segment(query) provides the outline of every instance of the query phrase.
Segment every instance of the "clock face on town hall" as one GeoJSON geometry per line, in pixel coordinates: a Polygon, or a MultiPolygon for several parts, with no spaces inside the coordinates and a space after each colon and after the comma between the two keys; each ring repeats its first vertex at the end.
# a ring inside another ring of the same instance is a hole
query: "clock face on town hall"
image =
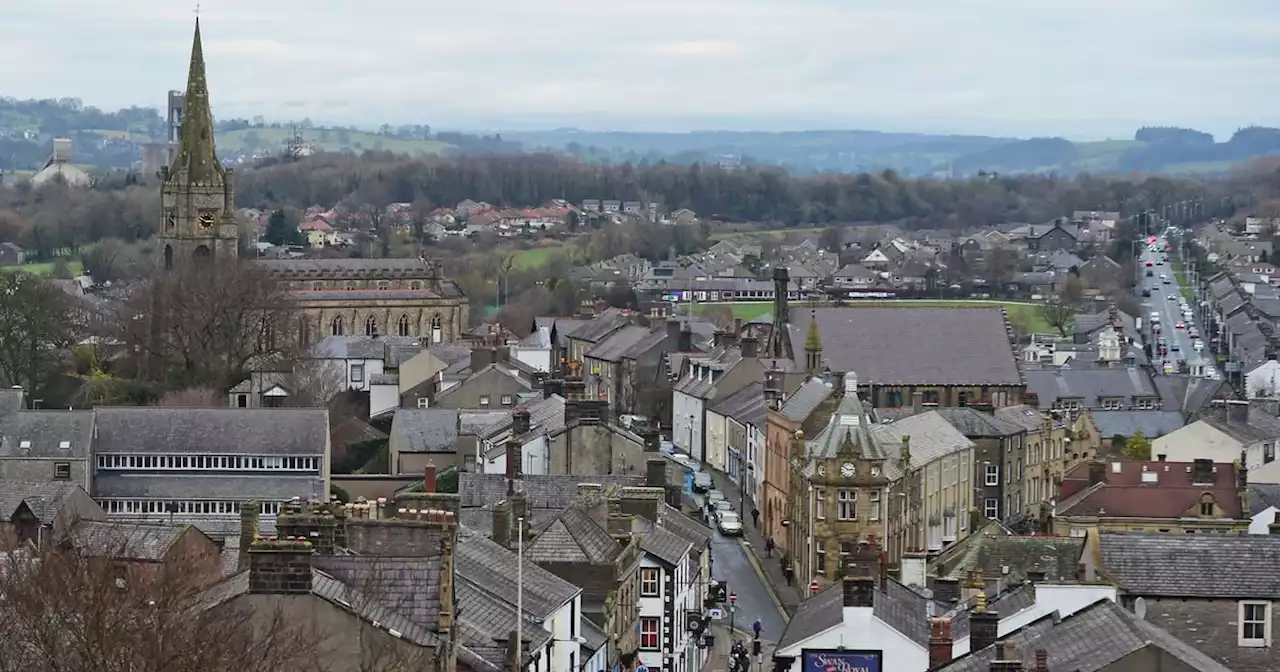
{"type": "Polygon", "coordinates": [[[216,216],[214,212],[206,211],[199,214],[199,221],[201,228],[208,229],[213,227],[216,221],[216,216]]]}

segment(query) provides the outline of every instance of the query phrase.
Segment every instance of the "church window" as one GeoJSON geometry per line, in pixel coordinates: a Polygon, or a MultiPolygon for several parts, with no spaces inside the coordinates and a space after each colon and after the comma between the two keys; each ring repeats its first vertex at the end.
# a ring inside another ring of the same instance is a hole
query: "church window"
{"type": "Polygon", "coordinates": [[[340,336],[344,335],[344,319],[340,316],[335,316],[333,319],[331,329],[331,334],[335,336],[340,336]]]}
{"type": "Polygon", "coordinates": [[[398,318],[397,329],[397,335],[404,337],[410,336],[410,320],[407,314],[403,314],[398,318]]]}
{"type": "Polygon", "coordinates": [[[324,288],[324,281],[314,281],[312,284],[312,289],[315,291],[322,291],[324,288]]]}
{"type": "Polygon", "coordinates": [[[357,285],[356,281],[347,281],[345,284],[345,289],[350,291],[357,289],[357,285]]]}
{"type": "Polygon", "coordinates": [[[211,251],[209,247],[204,245],[199,245],[193,252],[193,257],[198,260],[208,260],[211,256],[211,251]]]}
{"type": "Polygon", "coordinates": [[[410,284],[410,288],[413,290],[422,290],[422,285],[421,281],[412,281],[410,284]]]}
{"type": "Polygon", "coordinates": [[[379,281],[376,287],[380,290],[386,290],[390,289],[390,285],[389,281],[379,281]]]}
{"type": "Polygon", "coordinates": [[[309,345],[310,336],[309,329],[309,325],[306,319],[304,318],[299,321],[299,345],[305,348],[309,345]]]}
{"type": "Polygon", "coordinates": [[[377,318],[371,314],[366,320],[365,325],[365,336],[375,337],[379,335],[379,327],[377,318]]]}
{"type": "Polygon", "coordinates": [[[174,255],[172,246],[165,245],[164,254],[164,264],[165,270],[173,270],[173,259],[174,255]]]}

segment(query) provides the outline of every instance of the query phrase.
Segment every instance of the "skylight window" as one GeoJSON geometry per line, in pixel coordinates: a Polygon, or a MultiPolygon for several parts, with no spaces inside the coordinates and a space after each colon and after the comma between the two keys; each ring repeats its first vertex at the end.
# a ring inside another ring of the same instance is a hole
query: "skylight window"
{"type": "Polygon", "coordinates": [[[70,441],[61,441],[59,444],[59,448],[62,449],[70,449],[71,445],[70,441]]]}
{"type": "Polygon", "coordinates": [[[19,446],[20,448],[25,449],[31,449],[31,440],[21,440],[19,446]]]}

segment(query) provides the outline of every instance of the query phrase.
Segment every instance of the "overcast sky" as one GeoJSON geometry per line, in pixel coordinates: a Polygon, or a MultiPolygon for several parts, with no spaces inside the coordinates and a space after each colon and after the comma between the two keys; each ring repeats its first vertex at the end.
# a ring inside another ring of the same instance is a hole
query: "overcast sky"
{"type": "MultiPolygon", "coordinates": [[[[1183,124],[1224,136],[1243,124],[1280,125],[1280,0],[572,0],[204,0],[201,21],[214,111],[220,118],[264,115],[270,119],[359,124],[427,123],[438,128],[578,128],[632,130],[854,128],[1096,138],[1130,136],[1137,124],[1183,124]]],[[[106,109],[139,104],[163,106],[165,90],[184,87],[195,4],[169,0],[0,0],[0,96],[77,98],[106,109]]]]}

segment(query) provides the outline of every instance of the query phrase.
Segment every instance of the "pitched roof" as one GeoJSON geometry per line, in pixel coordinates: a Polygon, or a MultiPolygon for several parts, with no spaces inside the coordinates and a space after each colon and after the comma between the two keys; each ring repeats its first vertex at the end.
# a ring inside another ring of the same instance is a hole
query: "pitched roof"
{"type": "MultiPolygon", "coordinates": [[[[464,529],[460,534],[456,554],[455,572],[460,576],[474,582],[501,599],[515,605],[517,599],[517,566],[519,562],[517,554],[476,532],[464,529]]],[[[523,563],[523,606],[525,611],[541,619],[546,618],[581,592],[580,588],[539,567],[532,559],[526,557],[523,563]]]]}
{"type": "MultiPolygon", "coordinates": [[[[630,348],[651,335],[651,329],[647,327],[635,326],[626,326],[613,332],[594,345],[585,353],[586,357],[608,362],[619,362],[630,348]]],[[[665,329],[659,329],[659,332],[665,335],[665,329]]]]}
{"type": "Polygon", "coordinates": [[[402,452],[421,453],[455,453],[457,449],[459,414],[457,410],[448,408],[406,409],[395,409],[392,424],[392,438],[402,452]]]}
{"type": "Polygon", "coordinates": [[[87,459],[93,439],[95,419],[93,411],[51,411],[21,411],[12,413],[0,421],[0,457],[17,457],[87,459]]]}
{"type": "Polygon", "coordinates": [[[575,508],[567,508],[544,528],[524,551],[524,556],[534,562],[543,563],[563,563],[567,562],[598,563],[612,562],[622,550],[619,542],[585,512],[575,508]]]}
{"type": "Polygon", "coordinates": [[[1101,437],[1119,436],[1128,437],[1140,431],[1144,437],[1151,439],[1166,435],[1184,426],[1185,419],[1181,412],[1173,410],[1143,410],[1109,411],[1091,410],[1090,416],[1101,437]]]}
{"type": "Polygon", "coordinates": [[[1256,515],[1272,507],[1280,509],[1280,485],[1272,484],[1249,484],[1248,488],[1250,511],[1250,515],[1256,515]]]}
{"type": "Polygon", "coordinates": [[[791,343],[802,343],[810,320],[816,318],[821,336],[823,359],[832,370],[857,373],[859,379],[872,384],[982,384],[1017,385],[1022,383],[1010,343],[1003,310],[998,308],[867,307],[863,306],[796,311],[789,326],[791,343]]]}
{"type": "MultiPolygon", "coordinates": [[[[1049,669],[1077,672],[1095,672],[1105,669],[1114,669],[1113,664],[1147,647],[1156,647],[1197,672],[1230,672],[1227,668],[1160,628],[1135,616],[1110,600],[1101,600],[1064,618],[1058,618],[1057,611],[1035,621],[1000,639],[1014,646],[1026,664],[1030,663],[1034,652],[1042,648],[1046,651],[1049,669]]],[[[998,652],[995,645],[957,658],[947,664],[934,668],[938,672],[988,672],[998,652]]]]}
{"type": "MultiPolygon", "coordinates": [[[[576,500],[577,484],[584,481],[584,477],[573,475],[539,475],[525,474],[514,483],[515,490],[524,492],[530,508],[556,509],[567,507],[576,500]]],[[[486,474],[463,472],[459,474],[459,492],[462,507],[479,507],[506,499],[507,480],[504,474],[486,474]]],[[[591,482],[609,486],[643,486],[645,478],[641,475],[595,475],[590,477],[591,482]]]]}
{"type": "Polygon", "coordinates": [[[936,410],[908,417],[891,423],[877,426],[871,431],[878,441],[889,446],[900,446],[904,437],[910,437],[909,443],[912,463],[916,465],[926,464],[934,460],[956,452],[972,448],[974,443],[953,426],[936,410]]]}
{"type": "MultiPolygon", "coordinates": [[[[502,642],[509,638],[516,614],[516,604],[499,597],[485,584],[460,576],[454,581],[454,592],[458,610],[457,624],[462,642],[473,645],[474,651],[499,669],[504,669],[505,646],[494,646],[498,642],[502,642]]],[[[543,617],[536,618],[526,609],[522,616],[522,637],[525,647],[525,655],[530,656],[537,652],[551,640],[553,634],[543,627],[543,617]]]]}
{"type": "Polygon", "coordinates": [[[1050,408],[1060,399],[1079,400],[1083,408],[1095,408],[1101,405],[1099,399],[1118,397],[1129,400],[1135,397],[1158,397],[1159,393],[1150,374],[1145,369],[1125,368],[1053,369],[1033,369],[1025,372],[1027,391],[1037,394],[1040,408],[1050,408]]]}
{"type": "Polygon", "coordinates": [[[288,501],[296,496],[305,501],[324,501],[327,497],[324,478],[318,473],[311,476],[281,476],[273,474],[241,475],[194,475],[163,472],[141,473],[118,473],[102,472],[93,477],[93,493],[96,498],[121,498],[242,501],[252,499],[264,501],[288,501]]]}
{"type": "Polygon", "coordinates": [[[160,561],[179,538],[192,527],[191,526],[117,521],[91,521],[83,520],[76,523],[69,535],[68,542],[84,556],[131,560],[160,561]]]}
{"type": "Polygon", "coordinates": [[[641,550],[652,555],[668,565],[675,566],[692,551],[693,543],[687,539],[663,527],[661,523],[657,524],[650,523],[643,519],[636,519],[635,528],[639,534],[641,543],[641,550]]]}
{"type": "Polygon", "coordinates": [[[1275,571],[1280,565],[1280,535],[1197,535],[1138,532],[1102,532],[1099,536],[1100,569],[1124,591],[1129,594],[1178,598],[1248,599],[1280,600],[1280,574],[1275,571]]]}
{"type": "Polygon", "coordinates": [[[935,561],[939,578],[963,579],[971,570],[981,570],[984,576],[1003,577],[1013,580],[1027,579],[1027,572],[1037,570],[1045,572],[1047,580],[1074,580],[1085,541],[1083,537],[1025,536],[998,532],[989,526],[976,534],[972,534],[944,551],[935,561]]]}
{"type": "Polygon", "coordinates": [[[934,410],[944,419],[951,424],[964,435],[971,438],[980,437],[1003,437],[1015,435],[1026,431],[1023,427],[1001,419],[991,413],[987,413],[971,407],[961,408],[938,408],[934,410]]]}
{"type": "Polygon", "coordinates": [[[784,418],[793,422],[803,422],[824,401],[828,399],[834,392],[833,386],[818,378],[812,378],[805,381],[783,404],[779,412],[784,418]]]}
{"type": "Polygon", "coordinates": [[[1056,516],[1096,516],[1142,518],[1178,518],[1188,515],[1206,493],[1210,494],[1227,519],[1241,519],[1244,514],[1236,483],[1236,469],[1231,463],[1213,464],[1212,484],[1193,483],[1194,472],[1192,463],[1166,462],[1125,461],[1106,464],[1105,482],[1089,485],[1089,463],[1082,463],[1064,473],[1056,516]]]}
{"type": "MultiPolygon", "coordinates": [[[[928,600],[893,579],[889,579],[882,591],[878,585],[874,592],[873,613],[876,618],[922,646],[928,645],[929,633],[928,600]]],[[[817,594],[803,601],[792,616],[777,644],[778,649],[794,646],[820,633],[840,625],[843,621],[843,599],[842,582],[835,581],[817,594]]]]}
{"type": "Polygon", "coordinates": [[[313,557],[313,565],[344,584],[358,587],[363,592],[374,595],[379,602],[394,606],[395,611],[416,624],[433,629],[438,622],[441,606],[441,583],[442,561],[441,557],[406,557],[334,555],[313,557]]]}
{"type": "Polygon", "coordinates": [[[756,381],[748,384],[718,401],[712,405],[710,410],[744,424],[748,424],[762,430],[766,424],[767,412],[764,395],[764,382],[756,381]]]}
{"type": "Polygon", "coordinates": [[[51,524],[59,512],[64,501],[76,491],[81,489],[79,485],[68,481],[35,482],[7,479],[0,479],[0,520],[8,521],[20,505],[25,504],[34,516],[43,524],[51,524]]]}
{"type": "Polygon", "coordinates": [[[322,455],[325,451],[329,433],[327,409],[276,408],[251,409],[229,408],[99,407],[94,410],[96,427],[94,451],[98,453],[175,453],[262,455],[322,455]]]}

